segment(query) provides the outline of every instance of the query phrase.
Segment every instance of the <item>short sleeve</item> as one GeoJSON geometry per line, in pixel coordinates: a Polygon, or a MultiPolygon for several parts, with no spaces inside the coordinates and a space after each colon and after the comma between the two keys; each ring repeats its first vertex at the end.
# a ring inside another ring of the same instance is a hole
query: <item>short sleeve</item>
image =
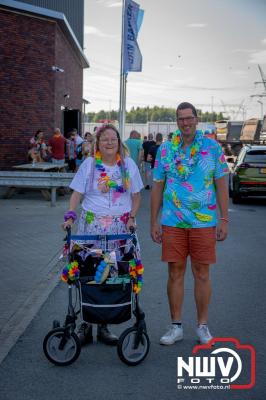
{"type": "Polygon", "coordinates": [[[126,160],[129,172],[130,180],[130,192],[133,193],[137,193],[141,191],[141,188],[142,190],[144,186],[141,178],[139,170],[136,164],[132,159],[128,158],[126,158],[126,160]]]}
{"type": "Polygon", "coordinates": [[[162,156],[165,156],[166,151],[167,151],[164,145],[161,145],[158,150],[157,153],[154,165],[153,174],[153,180],[156,182],[164,181],[165,179],[165,170],[162,163],[162,156]]]}
{"type": "Polygon", "coordinates": [[[221,144],[216,143],[215,154],[215,161],[216,159],[215,168],[214,177],[216,180],[220,178],[221,178],[229,173],[229,169],[223,152],[222,147],[219,145],[221,144]]]}
{"type": "Polygon", "coordinates": [[[78,193],[84,194],[86,190],[86,186],[90,178],[91,170],[93,159],[89,157],[85,160],[83,162],[80,166],[71,183],[69,187],[75,191],[80,192],[78,193]]]}

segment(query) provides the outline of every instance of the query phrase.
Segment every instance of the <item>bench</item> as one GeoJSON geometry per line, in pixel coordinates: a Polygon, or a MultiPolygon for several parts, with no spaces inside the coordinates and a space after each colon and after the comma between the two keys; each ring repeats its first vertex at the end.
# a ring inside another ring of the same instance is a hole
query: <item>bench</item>
{"type": "Polygon", "coordinates": [[[69,186],[75,174],[73,173],[49,172],[9,171],[0,171],[0,186],[5,186],[9,188],[3,198],[10,198],[15,193],[17,188],[33,188],[40,189],[43,195],[47,200],[51,200],[51,206],[56,206],[56,188],[65,188],[69,186]]]}

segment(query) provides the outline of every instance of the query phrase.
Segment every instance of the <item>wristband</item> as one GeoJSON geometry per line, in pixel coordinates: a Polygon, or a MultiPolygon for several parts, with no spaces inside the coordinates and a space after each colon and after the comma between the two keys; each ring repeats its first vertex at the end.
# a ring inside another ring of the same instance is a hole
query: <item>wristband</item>
{"type": "Polygon", "coordinates": [[[220,220],[222,220],[228,223],[229,223],[229,220],[226,218],[220,218],[220,220]]]}
{"type": "Polygon", "coordinates": [[[77,218],[77,215],[75,211],[67,211],[64,215],[64,221],[66,222],[68,219],[72,219],[74,223],[77,218]]]}

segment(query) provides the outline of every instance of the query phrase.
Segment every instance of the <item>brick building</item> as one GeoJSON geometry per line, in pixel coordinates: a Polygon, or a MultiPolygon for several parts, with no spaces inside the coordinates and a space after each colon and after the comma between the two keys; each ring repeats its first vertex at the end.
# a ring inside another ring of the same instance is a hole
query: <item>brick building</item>
{"type": "Polygon", "coordinates": [[[64,14],[74,33],[81,47],[83,48],[84,38],[84,0],[19,0],[19,1],[40,7],[60,12],[64,14]]]}
{"type": "Polygon", "coordinates": [[[83,69],[90,66],[70,26],[62,13],[15,1],[0,0],[0,148],[0,168],[7,169],[13,165],[27,161],[27,152],[29,140],[38,129],[43,129],[47,140],[55,127],[63,128],[63,109],[66,107],[82,111],[83,69]]]}

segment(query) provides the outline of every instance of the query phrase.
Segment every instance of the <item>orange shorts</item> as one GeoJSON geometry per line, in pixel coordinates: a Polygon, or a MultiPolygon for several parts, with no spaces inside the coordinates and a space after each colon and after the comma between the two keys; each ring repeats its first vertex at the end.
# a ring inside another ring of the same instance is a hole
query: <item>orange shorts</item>
{"type": "Polygon", "coordinates": [[[198,228],[179,228],[162,225],[162,261],[173,262],[185,261],[189,254],[192,261],[193,262],[204,264],[212,264],[216,262],[216,227],[198,228]]]}

